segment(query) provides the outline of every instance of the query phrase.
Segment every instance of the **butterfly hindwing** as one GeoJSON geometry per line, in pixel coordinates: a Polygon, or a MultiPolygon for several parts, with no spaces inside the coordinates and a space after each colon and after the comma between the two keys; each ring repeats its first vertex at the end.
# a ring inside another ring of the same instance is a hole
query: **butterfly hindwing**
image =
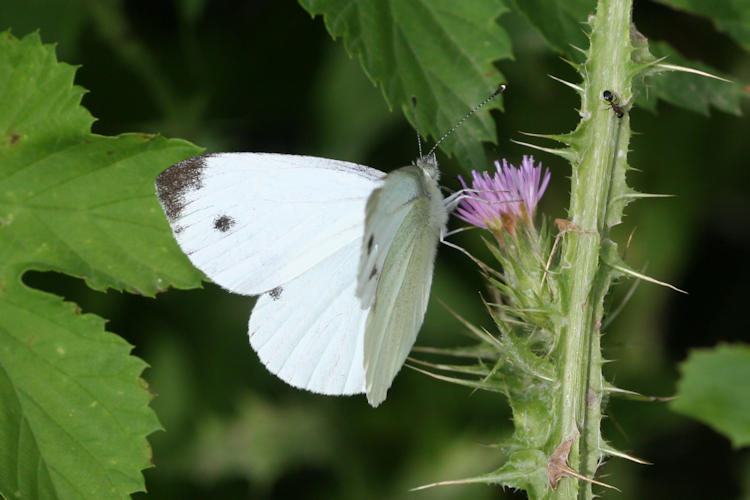
{"type": "Polygon", "coordinates": [[[362,246],[357,242],[342,249],[294,280],[261,296],[256,303],[249,321],[250,343],[266,367],[290,385],[325,394],[351,394],[364,392],[365,382],[363,358],[364,329],[368,311],[361,308],[354,292],[356,285],[355,275],[362,246]]]}

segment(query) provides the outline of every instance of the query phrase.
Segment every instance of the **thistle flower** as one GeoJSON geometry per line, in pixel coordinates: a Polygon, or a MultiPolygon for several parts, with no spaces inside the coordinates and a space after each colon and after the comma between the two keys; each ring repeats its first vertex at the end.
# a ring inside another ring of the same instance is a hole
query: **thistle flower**
{"type": "Polygon", "coordinates": [[[496,172],[492,178],[489,173],[473,171],[471,187],[459,176],[463,188],[471,194],[462,199],[454,213],[457,217],[475,226],[498,233],[502,228],[514,235],[517,220],[531,224],[536,206],[546,189],[550,179],[550,172],[546,169],[543,176],[541,162],[535,167],[533,156],[524,156],[520,169],[504,160],[495,162],[496,172]]]}

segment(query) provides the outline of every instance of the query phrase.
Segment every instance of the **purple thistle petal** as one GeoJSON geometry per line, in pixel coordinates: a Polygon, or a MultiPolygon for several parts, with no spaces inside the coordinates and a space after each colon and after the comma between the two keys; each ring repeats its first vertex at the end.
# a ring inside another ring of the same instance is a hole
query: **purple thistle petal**
{"type": "Polygon", "coordinates": [[[522,218],[530,222],[537,205],[547,188],[551,175],[547,169],[542,177],[542,165],[535,166],[533,156],[523,156],[521,168],[517,168],[505,160],[495,162],[496,171],[493,176],[486,172],[472,171],[471,189],[460,175],[459,180],[466,194],[461,200],[455,212],[457,217],[475,226],[487,229],[503,227],[510,228],[514,227],[516,220],[522,218]]]}

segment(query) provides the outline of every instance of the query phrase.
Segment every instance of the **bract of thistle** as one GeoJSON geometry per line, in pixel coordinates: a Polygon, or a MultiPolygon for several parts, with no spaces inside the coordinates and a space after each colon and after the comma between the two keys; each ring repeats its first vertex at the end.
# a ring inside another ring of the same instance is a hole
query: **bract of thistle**
{"type": "Polygon", "coordinates": [[[471,188],[460,175],[459,179],[464,189],[471,194],[463,198],[454,213],[457,217],[475,226],[493,231],[504,229],[513,233],[518,221],[531,223],[537,205],[548,185],[551,175],[548,169],[543,169],[540,161],[535,167],[533,155],[524,155],[520,169],[504,160],[495,162],[496,171],[493,176],[486,172],[472,171],[471,188]]]}

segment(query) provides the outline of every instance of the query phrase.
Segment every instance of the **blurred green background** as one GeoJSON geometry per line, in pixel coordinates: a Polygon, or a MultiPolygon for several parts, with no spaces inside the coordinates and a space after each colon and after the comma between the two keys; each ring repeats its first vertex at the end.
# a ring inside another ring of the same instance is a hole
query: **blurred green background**
{"type": "MultiPolygon", "coordinates": [[[[409,487],[493,471],[500,464],[494,445],[511,432],[510,411],[502,398],[443,383],[404,368],[381,408],[371,409],[363,397],[323,397],[291,388],[266,371],[248,345],[246,325],[252,301],[208,285],[202,290],[170,291],[153,298],[90,291],[78,280],[51,273],[29,273],[25,282],[61,295],[110,320],[108,328],[136,346],[134,352],[152,366],[143,375],[158,395],[152,404],[166,430],[151,436],[155,467],[145,472],[148,493],[137,498],[338,499],[524,498],[521,494],[481,485],[453,486],[410,493],[409,487]]],[[[5,0],[0,6],[0,30],[10,26],[17,37],[38,29],[44,42],[57,42],[59,59],[80,66],[77,83],[89,90],[82,103],[98,118],[93,131],[107,136],[135,130],[185,138],[212,151],[262,151],[317,155],[362,163],[387,171],[416,158],[416,136],[400,112],[391,112],[359,66],[326,32],[320,18],[313,20],[294,1],[165,1],[5,0]]],[[[750,239],[750,118],[720,114],[701,116],[661,103],[657,114],[635,109],[631,113],[633,127],[631,184],[642,191],[675,194],[675,198],[640,202],[630,207],[616,237],[623,243],[634,233],[626,255],[630,264],[690,292],[687,296],[642,283],[624,310],[608,328],[604,341],[608,377],[622,387],[650,395],[671,396],[678,375],[676,366],[691,348],[749,339],[748,298],[750,239]]],[[[750,499],[750,453],[732,449],[727,439],[702,425],[671,412],[666,404],[613,400],[608,407],[605,434],[617,447],[653,463],[645,466],[614,459],[602,467],[600,479],[621,488],[622,493],[600,490],[604,498],[750,499]]],[[[506,158],[516,164],[531,151],[508,141],[523,132],[566,132],[577,124],[577,96],[546,75],[576,81],[576,75],[519,15],[507,14],[498,21],[512,36],[515,60],[498,63],[510,86],[504,96],[505,113],[496,113],[498,144],[489,146],[489,158],[506,158]]],[[[479,299],[483,286],[477,269],[462,255],[444,246],[439,253],[431,305],[417,344],[447,346],[469,343],[462,326],[436,298],[476,324],[492,327],[479,299]]],[[[750,57],[705,21],[647,1],[637,1],[634,16],[639,30],[652,40],[668,40],[691,59],[705,62],[747,84],[750,80],[750,57]]],[[[569,166],[557,157],[535,154],[554,176],[540,210],[551,218],[566,216],[569,166]]],[[[454,240],[482,259],[490,260],[476,231],[454,240]]],[[[442,157],[444,184],[456,188],[457,163],[442,157]]],[[[611,299],[617,308],[631,283],[622,283],[611,299]]]]}

